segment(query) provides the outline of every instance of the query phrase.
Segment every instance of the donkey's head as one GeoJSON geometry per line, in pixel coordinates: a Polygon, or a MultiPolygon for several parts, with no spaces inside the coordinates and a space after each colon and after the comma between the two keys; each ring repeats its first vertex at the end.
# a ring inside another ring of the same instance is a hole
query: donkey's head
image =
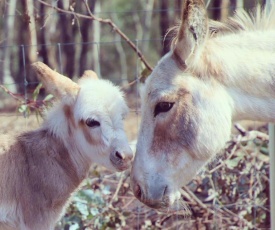
{"type": "Polygon", "coordinates": [[[127,114],[128,108],[125,102],[122,92],[110,82],[105,80],[99,80],[93,71],[85,71],[83,75],[79,80],[78,84],[66,77],[52,70],[43,63],[38,62],[31,65],[47,90],[56,97],[60,101],[49,112],[45,125],[53,134],[61,139],[69,149],[80,155],[75,157],[82,157],[88,161],[92,161],[100,164],[112,170],[121,171],[127,169],[130,165],[133,155],[128,143],[126,135],[123,128],[123,120],[127,114]]]}
{"type": "Polygon", "coordinates": [[[141,94],[142,104],[142,118],[135,157],[131,175],[132,188],[136,197],[144,203],[153,208],[165,208],[171,206],[179,194],[179,189],[191,180],[202,166],[222,148],[229,137],[231,129],[232,101],[222,86],[216,81],[206,76],[198,76],[191,66],[200,58],[200,54],[205,47],[205,43],[208,38],[207,14],[202,0],[186,0],[183,7],[182,21],[172,50],[161,59],[147,80],[141,94]]]}

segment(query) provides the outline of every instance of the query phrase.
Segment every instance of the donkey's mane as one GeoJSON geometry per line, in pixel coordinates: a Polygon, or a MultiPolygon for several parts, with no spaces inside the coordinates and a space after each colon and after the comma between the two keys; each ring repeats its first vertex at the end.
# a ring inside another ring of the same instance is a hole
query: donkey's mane
{"type": "Polygon", "coordinates": [[[237,33],[241,31],[250,31],[263,30],[274,29],[275,25],[275,7],[270,8],[272,9],[267,9],[268,7],[263,8],[259,5],[252,10],[253,11],[248,12],[243,9],[241,9],[237,10],[235,14],[231,17],[230,17],[224,22],[220,22],[212,20],[209,23],[209,29],[211,33],[211,34],[216,33],[217,33],[217,35],[225,33],[237,33]]]}
{"type": "MultiPolygon", "coordinates": [[[[209,20],[209,31],[210,37],[216,36],[222,36],[226,34],[234,34],[238,33],[242,31],[254,31],[261,30],[261,31],[275,28],[275,8],[273,5],[270,10],[268,7],[263,7],[258,5],[254,9],[248,12],[242,9],[237,10],[234,15],[223,22],[213,20],[209,20]]],[[[177,41],[177,38],[180,27],[180,23],[177,23],[176,25],[168,29],[167,33],[165,37],[171,34],[171,48],[173,49],[177,41]]]]}

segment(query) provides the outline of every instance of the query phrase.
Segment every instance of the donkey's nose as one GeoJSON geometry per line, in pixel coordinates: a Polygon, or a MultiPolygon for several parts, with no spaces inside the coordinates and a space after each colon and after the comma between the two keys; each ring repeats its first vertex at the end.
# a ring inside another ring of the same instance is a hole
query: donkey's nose
{"type": "Polygon", "coordinates": [[[142,187],[141,184],[135,182],[137,181],[133,180],[132,183],[132,189],[135,196],[135,197],[148,206],[155,209],[165,208],[169,206],[169,200],[166,193],[167,193],[167,190],[168,186],[166,185],[161,185],[155,184],[149,187],[145,188],[142,187]]]}

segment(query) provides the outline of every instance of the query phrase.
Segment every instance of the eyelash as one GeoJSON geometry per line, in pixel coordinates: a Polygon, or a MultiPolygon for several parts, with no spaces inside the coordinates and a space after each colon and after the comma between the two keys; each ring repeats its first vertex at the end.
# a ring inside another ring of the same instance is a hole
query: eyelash
{"type": "Polygon", "coordinates": [[[160,102],[156,104],[154,111],[154,117],[155,117],[160,113],[169,112],[167,111],[171,110],[174,104],[173,102],[160,102]]]}
{"type": "Polygon", "coordinates": [[[85,122],[87,126],[92,128],[99,127],[100,126],[100,122],[94,119],[90,118],[88,118],[85,122]]]}

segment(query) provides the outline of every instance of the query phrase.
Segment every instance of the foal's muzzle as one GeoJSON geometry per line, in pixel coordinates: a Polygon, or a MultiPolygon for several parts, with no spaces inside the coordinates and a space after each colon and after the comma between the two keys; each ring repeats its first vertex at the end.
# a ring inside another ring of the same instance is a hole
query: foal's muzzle
{"type": "Polygon", "coordinates": [[[110,160],[114,167],[119,171],[123,171],[127,169],[131,166],[131,163],[133,159],[133,153],[130,147],[125,150],[114,150],[110,155],[110,160]]]}

